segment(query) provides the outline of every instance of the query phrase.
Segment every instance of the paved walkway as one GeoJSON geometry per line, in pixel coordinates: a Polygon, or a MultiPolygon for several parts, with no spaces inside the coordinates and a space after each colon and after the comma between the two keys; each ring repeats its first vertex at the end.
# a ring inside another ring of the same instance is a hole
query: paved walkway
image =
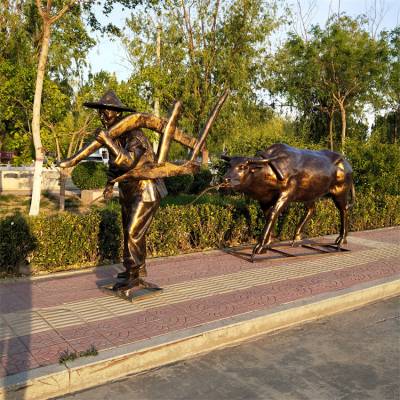
{"type": "Polygon", "coordinates": [[[118,266],[99,268],[89,272],[4,282],[0,283],[0,378],[40,367],[58,363],[61,351],[85,351],[93,344],[100,352],[109,349],[253,311],[273,308],[279,305],[325,293],[333,293],[359,284],[397,276],[400,271],[400,227],[380,230],[352,233],[347,247],[350,251],[324,253],[322,248],[318,251],[305,248],[291,248],[285,245],[279,248],[301,257],[286,257],[278,253],[260,256],[254,264],[222,251],[213,251],[182,256],[150,260],[148,264],[148,280],[161,285],[164,289],[161,293],[132,303],[106,294],[99,290],[98,284],[112,277],[122,267],[118,266]]]}

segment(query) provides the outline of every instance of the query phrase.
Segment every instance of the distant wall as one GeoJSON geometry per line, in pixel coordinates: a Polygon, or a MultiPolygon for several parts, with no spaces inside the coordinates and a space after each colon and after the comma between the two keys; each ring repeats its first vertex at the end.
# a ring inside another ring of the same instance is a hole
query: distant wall
{"type": "MultiPolygon", "coordinates": [[[[27,195],[31,194],[32,188],[34,168],[32,167],[18,167],[7,166],[3,167],[0,167],[0,193],[3,194],[27,195]]],[[[59,169],[55,167],[51,168],[44,168],[42,176],[42,191],[48,191],[54,193],[59,193],[60,188],[59,183],[59,169]]],[[[68,178],[66,190],[76,191],[78,190],[72,183],[68,178]]]]}

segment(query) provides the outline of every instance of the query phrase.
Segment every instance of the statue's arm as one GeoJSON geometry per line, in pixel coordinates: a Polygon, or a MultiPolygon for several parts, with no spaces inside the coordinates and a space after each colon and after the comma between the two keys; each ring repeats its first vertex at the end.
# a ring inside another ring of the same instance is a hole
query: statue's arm
{"type": "Polygon", "coordinates": [[[126,149],[122,147],[118,144],[110,137],[106,131],[101,131],[96,139],[104,144],[115,157],[115,159],[113,162],[113,167],[125,172],[135,167],[146,150],[142,144],[140,140],[131,140],[126,149]]]}

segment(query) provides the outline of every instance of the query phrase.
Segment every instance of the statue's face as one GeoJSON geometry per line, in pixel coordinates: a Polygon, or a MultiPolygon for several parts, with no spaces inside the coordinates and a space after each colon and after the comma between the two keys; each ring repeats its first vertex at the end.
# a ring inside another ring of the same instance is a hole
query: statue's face
{"type": "Polygon", "coordinates": [[[99,115],[104,127],[108,128],[112,126],[117,120],[121,113],[113,110],[104,109],[100,109],[102,110],[99,110],[99,115]]]}

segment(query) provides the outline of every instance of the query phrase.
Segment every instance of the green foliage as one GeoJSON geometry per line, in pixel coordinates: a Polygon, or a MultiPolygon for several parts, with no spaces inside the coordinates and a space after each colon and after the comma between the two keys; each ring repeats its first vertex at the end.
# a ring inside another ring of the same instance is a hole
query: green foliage
{"type": "Polygon", "coordinates": [[[197,194],[201,192],[209,186],[213,177],[211,171],[206,167],[202,167],[199,172],[200,173],[195,174],[193,178],[193,181],[190,188],[190,193],[195,194],[197,194]]]}
{"type": "Polygon", "coordinates": [[[59,357],[59,364],[64,364],[69,361],[73,361],[78,358],[83,357],[94,356],[98,355],[98,351],[94,345],[92,344],[87,350],[78,352],[74,351],[71,351],[68,349],[62,352],[61,353],[59,357]]]}
{"type": "Polygon", "coordinates": [[[181,175],[179,176],[175,176],[166,178],[165,181],[166,186],[169,194],[172,195],[177,195],[181,193],[188,193],[191,186],[194,180],[193,175],[181,175]]]}
{"type": "Polygon", "coordinates": [[[37,241],[34,235],[32,235],[30,228],[26,220],[21,214],[18,213],[13,216],[10,216],[0,220],[0,273],[2,269],[6,272],[17,272],[16,268],[21,263],[25,261],[31,252],[37,248],[37,241]]]}
{"type": "Polygon", "coordinates": [[[71,177],[73,182],[76,186],[82,190],[87,189],[87,190],[104,188],[106,184],[107,180],[107,167],[103,163],[92,161],[88,161],[81,163],[73,169],[71,177]]]}
{"type": "Polygon", "coordinates": [[[355,141],[347,143],[346,150],[346,157],[349,159],[354,171],[354,180],[357,187],[367,192],[374,192],[395,195],[400,195],[400,147],[395,145],[376,142],[372,141],[365,143],[355,141]]]}
{"type": "Polygon", "coordinates": [[[117,262],[121,253],[122,249],[121,245],[122,243],[121,231],[120,227],[122,222],[121,221],[121,216],[120,212],[114,209],[109,209],[100,209],[99,212],[101,216],[101,220],[99,230],[99,246],[100,258],[104,260],[109,260],[117,262]]]}
{"type": "Polygon", "coordinates": [[[387,73],[384,78],[383,85],[383,97],[384,101],[392,112],[396,113],[396,119],[395,121],[398,131],[400,123],[400,27],[398,24],[392,31],[383,33],[383,39],[387,42],[389,51],[389,58],[387,68],[387,73]]]}
{"type": "MultiPolygon", "coordinates": [[[[174,99],[178,98],[182,100],[185,110],[180,121],[180,127],[197,137],[216,99],[227,86],[231,89],[231,95],[222,109],[207,143],[208,148],[214,151],[221,151],[225,139],[233,126],[241,126],[254,119],[265,118],[267,107],[258,100],[255,91],[259,89],[265,69],[265,61],[269,51],[268,37],[278,24],[273,3],[257,0],[241,0],[213,2],[206,2],[195,0],[190,5],[186,3],[167,2],[155,5],[152,11],[137,12],[126,22],[130,31],[124,42],[133,69],[129,84],[147,104],[152,104],[157,97],[160,101],[162,114],[166,114],[174,99]],[[157,61],[156,40],[157,28],[153,20],[158,20],[161,27],[161,63],[157,61]]],[[[173,147],[173,154],[181,156],[173,147]]]]}
{"type": "MultiPolygon", "coordinates": [[[[354,114],[361,111],[363,104],[377,102],[381,96],[382,81],[386,73],[388,52],[386,41],[372,36],[368,31],[364,19],[358,18],[354,19],[344,14],[331,16],[325,27],[313,26],[305,38],[297,34],[291,34],[288,41],[280,48],[271,67],[272,73],[269,86],[273,93],[285,96],[287,100],[299,110],[303,122],[308,124],[310,128],[314,128],[310,135],[311,140],[329,142],[327,119],[340,112],[345,122],[347,112],[354,114]]],[[[341,122],[342,128],[341,134],[343,143],[346,137],[346,124],[341,122]]]]}
{"type": "Polygon", "coordinates": [[[226,149],[229,155],[254,156],[257,151],[266,149],[266,148],[275,143],[284,143],[298,147],[305,148],[303,147],[312,148],[316,146],[304,141],[301,136],[294,132],[292,126],[283,119],[276,116],[262,124],[249,126],[244,129],[237,130],[233,130],[232,134],[226,144],[226,149]]]}
{"type": "MultiPolygon", "coordinates": [[[[6,150],[15,152],[13,163],[17,165],[30,164],[34,157],[32,143],[31,121],[37,69],[38,56],[42,38],[42,20],[38,13],[36,2],[18,2],[12,1],[0,6],[0,150],[6,150]]],[[[71,100],[74,95],[72,86],[76,84],[76,77],[81,73],[86,65],[85,58],[89,48],[94,45],[94,41],[89,36],[84,25],[80,8],[74,7],[53,25],[49,58],[47,66],[47,72],[43,84],[43,101],[41,113],[41,137],[45,150],[51,160],[56,152],[56,138],[53,131],[54,126],[65,118],[71,104],[71,100]]],[[[61,7],[65,2],[56,0],[52,4],[52,11],[61,7]]]]}
{"type": "MultiPolygon", "coordinates": [[[[0,270],[6,271],[10,267],[28,258],[34,271],[53,271],[90,266],[117,260],[122,254],[122,240],[120,214],[112,209],[98,209],[84,215],[77,215],[66,213],[54,216],[25,217],[19,214],[0,220],[0,270]]],[[[246,200],[241,196],[230,197],[208,196],[209,202],[192,205],[163,205],[154,219],[147,236],[147,247],[149,256],[165,256],[206,249],[240,244],[254,241],[259,235],[264,225],[264,218],[256,202],[246,200]]],[[[366,193],[357,192],[357,201],[350,214],[350,229],[354,231],[400,225],[400,196],[394,196],[371,191],[366,193]]],[[[331,201],[320,201],[316,214],[305,229],[309,236],[338,233],[339,215],[331,201]]],[[[303,206],[295,204],[288,209],[279,221],[277,232],[281,239],[290,239],[303,212],[303,206]]]]}
{"type": "Polygon", "coordinates": [[[371,137],[372,141],[377,142],[398,145],[399,141],[400,115],[400,101],[399,99],[398,109],[395,111],[389,112],[382,116],[378,116],[376,117],[374,126],[372,128],[371,137]]]}
{"type": "Polygon", "coordinates": [[[101,219],[101,215],[95,211],[84,215],[77,215],[66,213],[49,217],[44,216],[29,220],[32,232],[37,241],[37,249],[32,256],[31,262],[42,270],[52,266],[63,265],[89,264],[99,260],[99,236],[101,219]]]}

